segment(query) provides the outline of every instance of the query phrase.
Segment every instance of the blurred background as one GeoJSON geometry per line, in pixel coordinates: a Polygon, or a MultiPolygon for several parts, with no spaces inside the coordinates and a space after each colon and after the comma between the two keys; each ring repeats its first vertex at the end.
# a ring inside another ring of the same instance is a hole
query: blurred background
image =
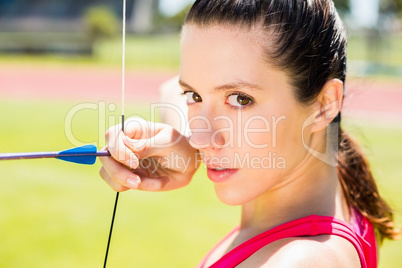
{"type": "MultiPolygon", "coordinates": [[[[90,143],[100,147],[104,145],[103,135],[107,128],[119,122],[121,102],[121,32],[122,0],[0,0],[0,152],[55,151],[90,143]]],[[[101,267],[103,260],[115,194],[98,176],[99,162],[88,168],[54,160],[0,161],[1,180],[0,189],[0,267],[101,267]]],[[[397,224],[402,226],[402,116],[402,0],[336,0],[335,4],[348,30],[348,76],[342,123],[359,141],[369,159],[381,193],[395,209],[397,224]]],[[[194,267],[210,248],[238,222],[239,208],[225,206],[218,201],[203,169],[200,169],[194,181],[186,188],[166,193],[148,193],[131,191],[121,195],[110,252],[109,267],[194,267]]],[[[158,100],[158,88],[165,81],[179,73],[179,33],[181,24],[192,0],[127,0],[126,97],[126,115],[158,120],[158,114],[151,110],[149,104],[158,100]]],[[[385,241],[380,251],[380,267],[402,267],[402,241],[385,241]]]]}

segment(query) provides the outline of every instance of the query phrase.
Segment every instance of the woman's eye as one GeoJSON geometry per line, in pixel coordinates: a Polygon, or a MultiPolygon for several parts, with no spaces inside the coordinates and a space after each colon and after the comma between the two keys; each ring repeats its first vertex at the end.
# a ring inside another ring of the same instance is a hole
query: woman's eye
{"type": "Polygon", "coordinates": [[[243,107],[248,105],[252,103],[253,101],[250,97],[246,96],[243,94],[236,93],[229,96],[228,97],[226,103],[227,103],[232,106],[239,107],[243,107]]]}
{"type": "Polygon", "coordinates": [[[187,102],[188,104],[197,102],[201,102],[202,100],[201,96],[197,93],[192,91],[186,91],[183,93],[181,93],[187,97],[187,102]]]}

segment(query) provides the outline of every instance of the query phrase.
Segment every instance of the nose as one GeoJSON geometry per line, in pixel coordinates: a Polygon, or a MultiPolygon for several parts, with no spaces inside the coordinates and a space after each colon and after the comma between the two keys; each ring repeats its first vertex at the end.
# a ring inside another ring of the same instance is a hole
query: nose
{"type": "Polygon", "coordinates": [[[196,149],[209,149],[216,150],[224,148],[226,139],[225,134],[222,130],[222,127],[219,121],[215,119],[217,118],[210,115],[213,113],[201,113],[189,118],[189,125],[192,133],[190,137],[189,142],[192,147],[196,149]]]}

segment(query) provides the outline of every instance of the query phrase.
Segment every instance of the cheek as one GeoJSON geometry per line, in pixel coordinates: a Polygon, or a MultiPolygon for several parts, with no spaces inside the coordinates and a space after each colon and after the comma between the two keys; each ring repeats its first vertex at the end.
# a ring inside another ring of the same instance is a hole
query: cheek
{"type": "Polygon", "coordinates": [[[299,163],[306,153],[306,151],[303,145],[302,132],[302,123],[297,116],[280,115],[282,116],[272,116],[269,118],[263,118],[260,116],[255,116],[254,118],[250,118],[243,123],[244,127],[242,135],[243,146],[238,149],[244,153],[249,153],[251,157],[260,159],[262,167],[269,165],[269,169],[280,166],[280,170],[286,169],[290,169],[299,163]]]}
{"type": "Polygon", "coordinates": [[[260,113],[245,117],[241,120],[241,126],[237,125],[237,129],[235,131],[235,135],[234,140],[242,142],[241,146],[237,146],[239,150],[248,152],[257,155],[267,155],[268,152],[276,152],[278,149],[280,140],[284,138],[284,133],[286,133],[286,116],[261,116],[260,113]]]}
{"type": "Polygon", "coordinates": [[[301,125],[300,120],[296,117],[284,117],[277,116],[266,120],[256,117],[252,120],[243,120],[244,129],[250,132],[244,131],[241,137],[244,146],[237,147],[236,153],[240,154],[242,160],[248,159],[241,165],[242,169],[235,180],[229,185],[222,185],[216,184],[215,188],[217,195],[221,201],[229,205],[240,205],[252,200],[276,186],[294,167],[298,165],[305,154],[305,150],[301,141],[301,125]],[[258,147],[264,146],[263,149],[258,147]]]}
{"type": "Polygon", "coordinates": [[[261,116],[253,116],[247,120],[244,124],[243,138],[247,144],[253,148],[257,149],[268,148],[277,148],[277,139],[282,136],[278,134],[279,126],[285,118],[285,116],[275,117],[277,116],[272,116],[268,118],[261,116]]]}
{"type": "Polygon", "coordinates": [[[288,169],[291,169],[300,163],[305,156],[307,151],[304,147],[303,142],[302,127],[303,129],[303,122],[296,117],[287,117],[287,119],[282,122],[278,125],[276,133],[276,149],[280,155],[286,159],[288,169]]]}

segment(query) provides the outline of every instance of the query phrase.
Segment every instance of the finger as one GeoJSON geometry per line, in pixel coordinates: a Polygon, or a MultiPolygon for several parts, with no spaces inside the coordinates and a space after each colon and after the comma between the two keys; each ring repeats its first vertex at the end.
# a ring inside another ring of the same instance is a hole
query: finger
{"type": "Polygon", "coordinates": [[[172,148],[175,144],[179,142],[182,137],[179,133],[172,128],[166,127],[155,132],[155,136],[147,139],[134,139],[126,136],[123,140],[123,142],[129,150],[134,153],[137,158],[142,159],[154,156],[170,155],[172,148]]]}
{"type": "Polygon", "coordinates": [[[102,166],[99,171],[99,173],[101,177],[111,188],[117,192],[122,192],[127,190],[131,188],[129,188],[120,184],[119,184],[112,179],[107,173],[103,166],[102,166]]]}
{"type": "MultiPolygon", "coordinates": [[[[131,188],[132,189],[137,189],[141,183],[141,180],[139,176],[135,174],[125,166],[118,162],[114,159],[110,157],[100,157],[100,160],[103,166],[103,168],[110,178],[110,179],[107,176],[105,176],[107,181],[106,182],[110,181],[111,183],[110,186],[115,185],[109,180],[111,179],[113,181],[120,185],[131,188]]],[[[103,172],[101,175],[102,176],[103,172]]]]}
{"type": "Polygon", "coordinates": [[[121,141],[120,143],[120,136],[119,138],[121,131],[121,125],[116,125],[114,126],[109,128],[106,132],[105,137],[108,149],[111,154],[115,159],[119,159],[123,158],[123,156],[122,152],[124,152],[125,146],[121,141]]]}
{"type": "Polygon", "coordinates": [[[112,157],[119,162],[130,167],[131,168],[136,168],[138,165],[139,160],[138,159],[137,155],[135,154],[125,145],[124,140],[126,138],[123,132],[120,129],[117,133],[117,128],[115,129],[109,129],[108,134],[107,147],[112,157]]]}
{"type": "Polygon", "coordinates": [[[139,118],[133,118],[126,121],[125,124],[124,132],[126,136],[132,139],[146,139],[150,138],[154,136],[167,125],[164,124],[147,121],[143,119],[139,118]]]}
{"type": "MultiPolygon", "coordinates": [[[[191,159],[182,159],[176,156],[172,153],[171,155],[167,156],[159,156],[153,157],[154,165],[154,170],[157,168],[162,168],[166,170],[175,171],[177,172],[181,171],[185,171],[191,161],[191,159]]],[[[143,165],[141,161],[139,166],[143,165]]]]}
{"type": "MultiPolygon", "coordinates": [[[[172,152],[171,147],[179,142],[183,142],[183,136],[177,131],[167,125],[149,122],[142,119],[133,119],[128,122],[124,134],[121,130],[120,126],[116,126],[109,129],[106,135],[109,151],[115,160],[133,169],[138,168],[139,160],[153,156],[160,156],[171,157],[172,152]],[[143,138],[148,137],[151,135],[155,135],[149,138],[143,138]]],[[[173,168],[170,164],[165,167],[173,168]]],[[[164,162],[169,163],[166,160],[164,162]]]]}
{"type": "Polygon", "coordinates": [[[141,183],[139,187],[138,186],[138,190],[149,191],[167,191],[180,188],[185,186],[188,185],[189,181],[187,180],[178,181],[176,180],[171,180],[168,176],[156,177],[147,177],[140,174],[139,175],[141,178],[141,183]]]}
{"type": "Polygon", "coordinates": [[[156,178],[151,178],[147,177],[149,178],[142,178],[142,181],[138,189],[140,190],[147,191],[159,191],[166,190],[164,189],[170,180],[168,177],[156,178]]]}
{"type": "MultiPolygon", "coordinates": [[[[165,189],[170,180],[167,176],[161,177],[149,177],[145,171],[141,170],[136,170],[136,174],[129,172],[131,178],[132,174],[140,178],[141,182],[139,185],[134,184],[130,184],[130,182],[126,183],[127,186],[120,184],[122,180],[118,178],[119,176],[112,178],[106,171],[105,167],[102,166],[99,172],[104,181],[114,190],[120,192],[125,191],[129,189],[136,189],[146,191],[160,191],[165,189]]],[[[102,163],[106,164],[110,168],[111,163],[107,163],[109,160],[101,159],[102,163]]],[[[121,166],[122,165],[115,161],[114,162],[121,166]]],[[[101,158],[106,158],[105,156],[101,158]]]]}
{"type": "Polygon", "coordinates": [[[122,130],[121,125],[116,125],[111,127],[106,131],[105,136],[106,143],[110,146],[109,147],[113,148],[115,147],[115,143],[118,133],[122,130]]]}

